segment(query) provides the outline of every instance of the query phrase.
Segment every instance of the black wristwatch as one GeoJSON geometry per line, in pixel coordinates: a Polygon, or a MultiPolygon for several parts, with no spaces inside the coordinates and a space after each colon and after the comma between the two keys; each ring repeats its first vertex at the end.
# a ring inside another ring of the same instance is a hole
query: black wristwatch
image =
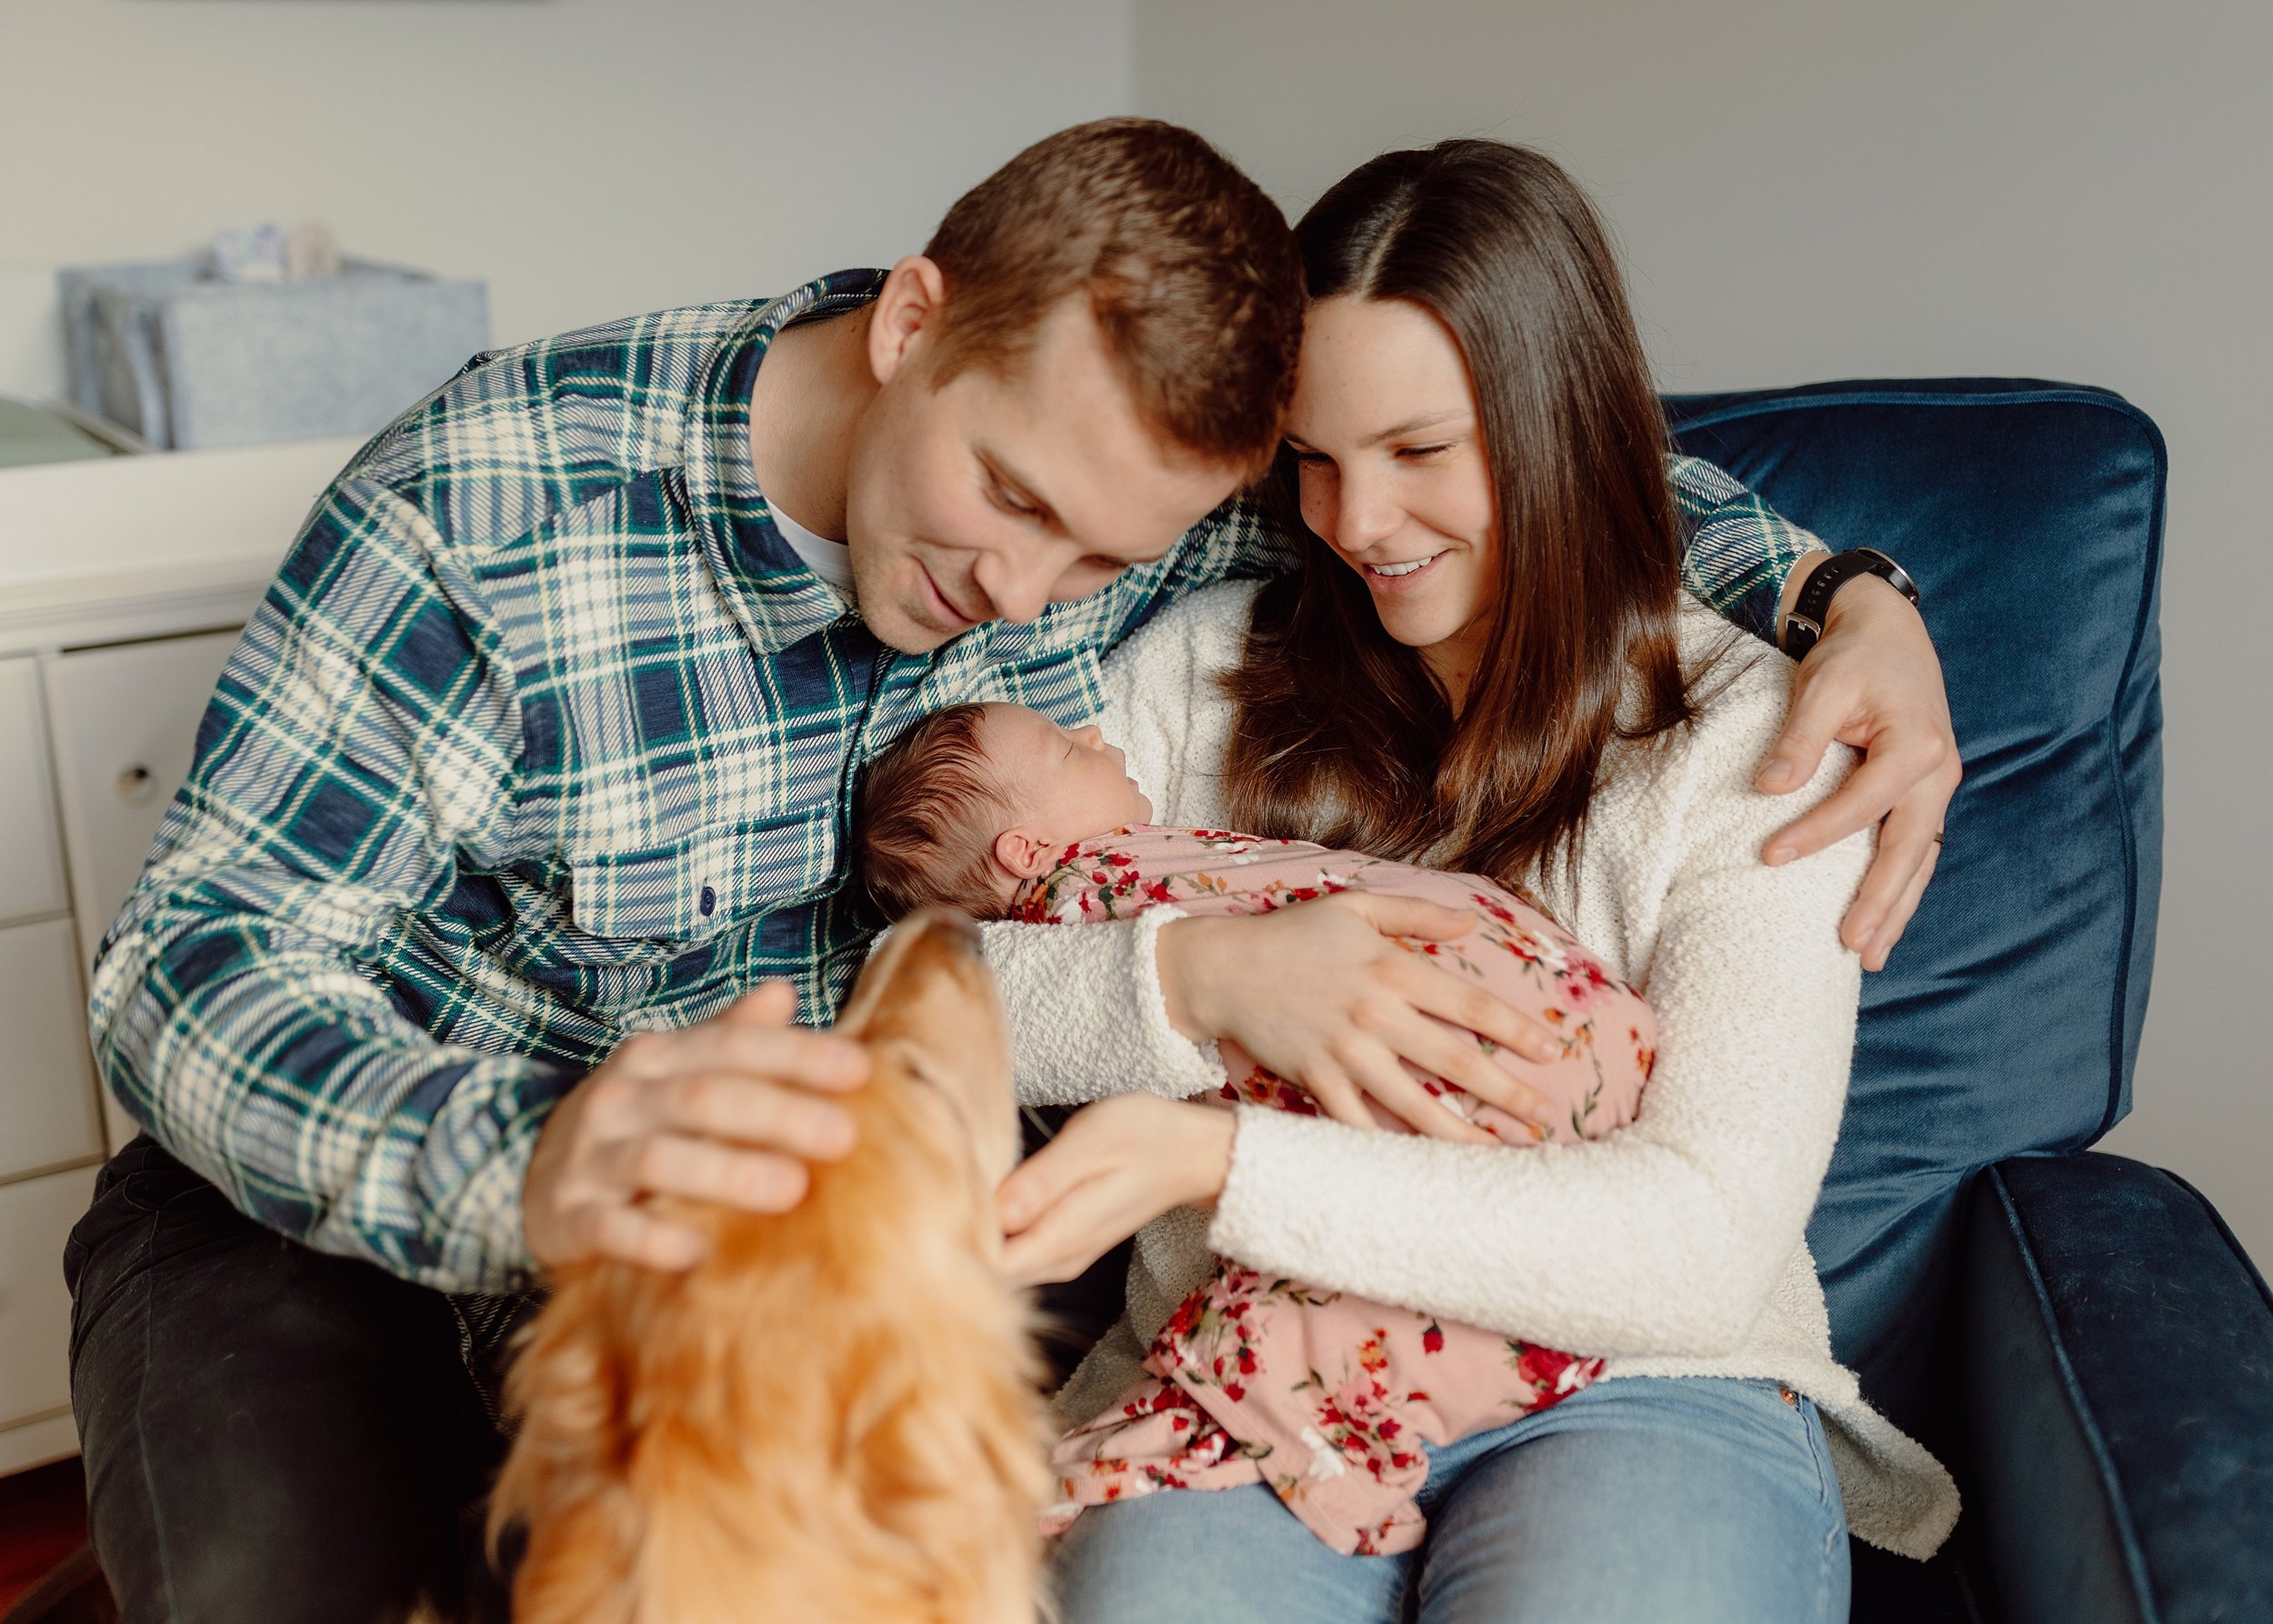
{"type": "Polygon", "coordinates": [[[1784,618],[1782,647],[1794,659],[1803,658],[1820,637],[1827,612],[1835,595],[1848,582],[1861,576],[1877,576],[1899,590],[1915,606],[1921,597],[1915,581],[1890,556],[1868,547],[1857,547],[1834,555],[1814,569],[1801,588],[1792,610],[1784,618]]]}

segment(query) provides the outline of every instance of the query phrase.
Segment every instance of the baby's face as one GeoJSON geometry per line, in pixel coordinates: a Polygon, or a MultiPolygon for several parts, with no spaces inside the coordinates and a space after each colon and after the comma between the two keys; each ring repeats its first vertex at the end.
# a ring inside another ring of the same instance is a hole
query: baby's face
{"type": "Polygon", "coordinates": [[[1019,823],[1039,844],[1053,850],[1119,827],[1150,823],[1153,807],[1126,772],[1123,751],[1106,742],[1097,727],[1064,729],[1036,711],[1013,704],[988,704],[980,728],[981,747],[1002,788],[1016,807],[1019,823]]]}

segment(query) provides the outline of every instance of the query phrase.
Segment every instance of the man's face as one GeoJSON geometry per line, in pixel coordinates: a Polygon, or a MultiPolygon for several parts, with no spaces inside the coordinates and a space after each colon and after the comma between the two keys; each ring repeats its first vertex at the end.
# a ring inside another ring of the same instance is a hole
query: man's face
{"type": "Polygon", "coordinates": [[[846,523],[859,606],[869,628],[886,644],[909,653],[925,653],[986,620],[1032,621],[1048,603],[1075,600],[1100,589],[1126,567],[1157,560],[1241,484],[1241,470],[1202,461],[1165,445],[1142,421],[1106,352],[1085,296],[1074,295],[1047,315],[1007,378],[974,365],[935,389],[931,353],[936,320],[877,366],[882,384],[856,425],[849,464],[846,523]]]}

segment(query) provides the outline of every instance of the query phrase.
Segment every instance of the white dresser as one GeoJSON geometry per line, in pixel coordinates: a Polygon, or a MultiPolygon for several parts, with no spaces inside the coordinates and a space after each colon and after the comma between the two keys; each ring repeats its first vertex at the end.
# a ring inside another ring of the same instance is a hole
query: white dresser
{"type": "Polygon", "coordinates": [[[310,505],[356,445],[351,440],[139,456],[0,470],[0,1474],[73,1453],[66,1368],[68,1303],[60,1268],[65,1236],[85,1207],[99,1161],[135,1130],[99,1088],[86,1043],[85,971],[97,944],[132,885],[161,815],[186,773],[196,724],[222,665],[310,505]]]}

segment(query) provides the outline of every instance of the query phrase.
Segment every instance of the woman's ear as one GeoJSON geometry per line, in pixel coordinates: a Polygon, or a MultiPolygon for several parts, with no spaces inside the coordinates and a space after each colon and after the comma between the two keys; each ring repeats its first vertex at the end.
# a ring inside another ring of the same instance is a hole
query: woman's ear
{"type": "Polygon", "coordinates": [[[920,255],[902,258],[891,268],[874,305],[867,336],[868,357],[873,376],[880,386],[886,383],[908,360],[926,330],[936,327],[947,296],[943,274],[936,263],[920,255]]]}
{"type": "Polygon", "coordinates": [[[1053,856],[1057,847],[1043,840],[1033,829],[1018,825],[998,835],[991,849],[996,865],[1019,880],[1037,878],[1047,873],[1053,866],[1053,856]]]}

